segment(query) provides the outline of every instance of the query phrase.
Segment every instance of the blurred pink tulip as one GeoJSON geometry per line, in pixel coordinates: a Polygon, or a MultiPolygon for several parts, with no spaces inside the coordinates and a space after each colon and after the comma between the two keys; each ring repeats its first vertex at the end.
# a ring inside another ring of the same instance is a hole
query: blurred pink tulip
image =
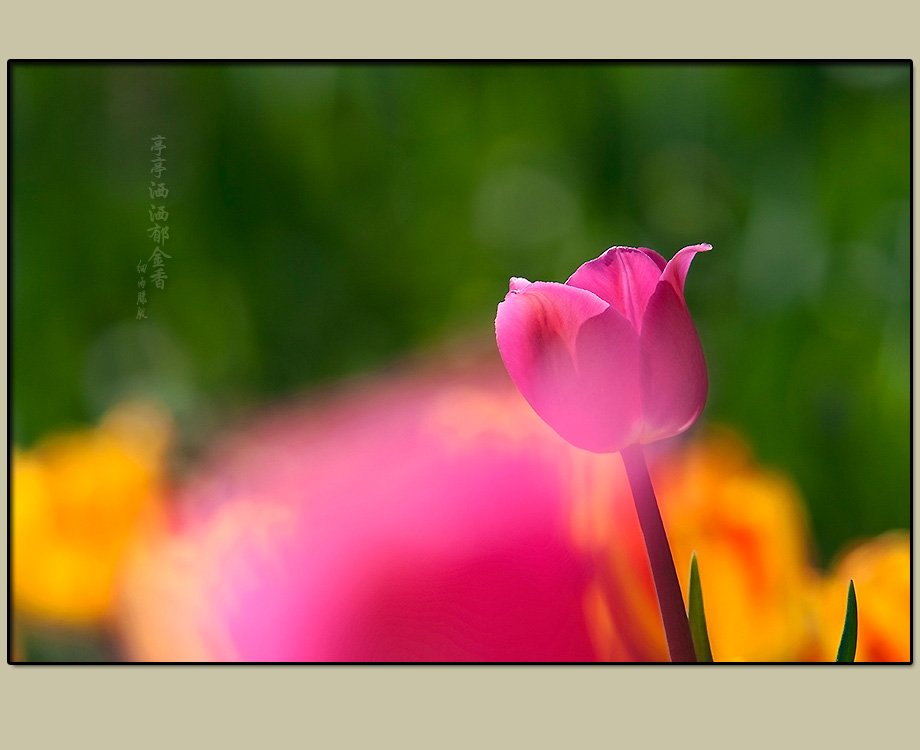
{"type": "MultiPolygon", "coordinates": [[[[494,376],[414,377],[392,384],[349,390],[320,407],[286,408],[238,432],[179,490],[170,524],[134,562],[125,587],[123,622],[131,659],[198,661],[592,661],[598,656],[585,614],[585,595],[594,577],[591,559],[571,542],[571,503],[565,489],[564,458],[575,451],[551,432],[515,394],[498,369],[494,376]]],[[[624,641],[616,651],[619,659],[642,660],[657,656],[641,637],[635,644],[624,641]]]]}
{"type": "Polygon", "coordinates": [[[509,375],[536,413],[572,445],[598,453],[615,452],[634,444],[645,444],[684,432],[698,417],[706,400],[708,381],[702,348],[683,296],[684,280],[695,253],[712,249],[707,243],[683,248],[668,263],[655,251],[644,248],[614,247],[579,268],[564,284],[513,278],[506,299],[497,307],[496,340],[509,375]]]}

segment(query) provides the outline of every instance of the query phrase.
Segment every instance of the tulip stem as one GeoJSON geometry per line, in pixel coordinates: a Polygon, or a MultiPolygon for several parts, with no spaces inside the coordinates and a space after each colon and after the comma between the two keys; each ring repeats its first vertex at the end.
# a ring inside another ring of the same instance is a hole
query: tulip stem
{"type": "Polygon", "coordinates": [[[643,451],[641,445],[632,445],[621,451],[631,489],[653,576],[666,637],[672,662],[697,662],[688,619],[684,606],[679,582],[643,451]]]}

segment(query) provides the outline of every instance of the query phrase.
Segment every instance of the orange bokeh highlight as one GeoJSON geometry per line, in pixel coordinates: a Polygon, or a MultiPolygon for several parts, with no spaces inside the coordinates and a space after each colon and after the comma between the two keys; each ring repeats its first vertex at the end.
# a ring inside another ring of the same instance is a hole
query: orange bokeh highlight
{"type": "Polygon", "coordinates": [[[910,609],[911,589],[910,534],[902,531],[893,531],[849,548],[840,555],[832,566],[830,575],[822,582],[816,595],[821,638],[822,653],[836,653],[845,618],[848,581],[853,580],[857,597],[858,627],[856,662],[910,661],[910,609]]]}

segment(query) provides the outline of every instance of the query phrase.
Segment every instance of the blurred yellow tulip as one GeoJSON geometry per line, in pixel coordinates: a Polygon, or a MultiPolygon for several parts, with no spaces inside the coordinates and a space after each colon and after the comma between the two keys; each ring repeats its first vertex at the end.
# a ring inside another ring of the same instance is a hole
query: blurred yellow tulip
{"type": "Polygon", "coordinates": [[[13,452],[11,503],[12,529],[12,573],[13,601],[17,617],[69,625],[90,625],[104,619],[112,607],[117,575],[124,550],[138,526],[155,515],[164,482],[166,451],[173,431],[170,419],[154,406],[132,402],[109,412],[98,427],[50,436],[33,450],[13,452]]]}

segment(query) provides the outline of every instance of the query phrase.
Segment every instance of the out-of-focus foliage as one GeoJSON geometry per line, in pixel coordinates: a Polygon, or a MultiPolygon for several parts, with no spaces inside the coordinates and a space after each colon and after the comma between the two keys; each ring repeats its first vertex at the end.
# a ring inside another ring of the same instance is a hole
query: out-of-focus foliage
{"type": "Polygon", "coordinates": [[[909,525],[909,225],[910,66],[536,65],[69,66],[15,64],[12,71],[12,360],[14,441],[25,448],[51,430],[96,419],[115,402],[130,396],[157,396],[177,414],[183,436],[205,435],[215,420],[242,406],[356,372],[368,371],[454,336],[490,337],[494,315],[511,275],[556,281],[612,244],[646,245],[668,256],[689,243],[710,242],[715,250],[696,262],[685,292],[707,354],[711,385],[705,418],[730,423],[750,438],[757,458],[791,473],[807,501],[823,563],[847,540],[909,525]],[[137,262],[148,258],[150,138],[165,135],[171,258],[165,290],[149,289],[148,320],[135,321],[137,262]]]}

